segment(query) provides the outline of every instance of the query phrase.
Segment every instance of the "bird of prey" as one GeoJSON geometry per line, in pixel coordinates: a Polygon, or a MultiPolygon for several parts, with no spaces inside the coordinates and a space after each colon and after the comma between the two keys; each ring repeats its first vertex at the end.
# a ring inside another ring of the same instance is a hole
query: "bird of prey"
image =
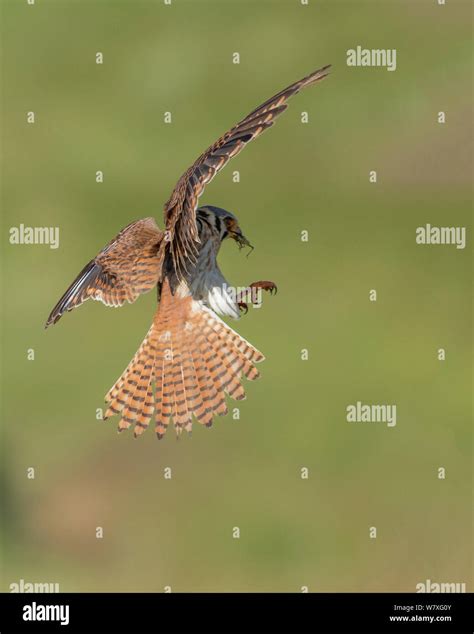
{"type": "MultiPolygon", "coordinates": [[[[154,415],[157,437],[162,438],[172,418],[178,436],[182,430],[191,431],[193,417],[206,426],[211,425],[215,416],[227,414],[226,394],[236,400],[243,399],[245,394],[241,381],[242,375],[252,381],[260,375],[254,365],[264,359],[264,355],[226,324],[218,315],[239,318],[241,309],[246,309],[245,297],[237,296],[224,278],[216,260],[222,241],[231,237],[240,246],[251,246],[233,213],[211,205],[198,207],[198,200],[206,186],[223,167],[251,141],[272,126],[277,116],[285,110],[290,97],[327,76],[330,66],[325,66],[282,90],[255,109],[208,148],[180,178],[164,208],[164,231],[160,230],[153,218],[141,219],[128,225],[86,265],[53,309],[46,322],[46,327],[57,322],[66,311],[70,311],[90,298],[109,306],[121,306],[127,301],[132,304],[140,295],[156,287],[159,303],[150,329],[131,362],[106,395],[108,406],[104,418],[120,415],[119,432],[132,426],[136,437],[148,427],[154,415]]],[[[273,282],[254,282],[249,288],[277,291],[273,282]]]]}

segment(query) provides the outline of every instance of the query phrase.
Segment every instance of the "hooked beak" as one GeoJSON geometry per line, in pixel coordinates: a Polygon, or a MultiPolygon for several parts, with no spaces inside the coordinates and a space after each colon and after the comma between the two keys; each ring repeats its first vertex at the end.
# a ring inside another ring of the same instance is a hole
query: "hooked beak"
{"type": "Polygon", "coordinates": [[[254,248],[239,228],[238,230],[232,232],[231,236],[237,243],[239,247],[239,249],[241,249],[246,246],[247,246],[251,249],[247,255],[249,255],[251,251],[253,251],[254,248]]]}

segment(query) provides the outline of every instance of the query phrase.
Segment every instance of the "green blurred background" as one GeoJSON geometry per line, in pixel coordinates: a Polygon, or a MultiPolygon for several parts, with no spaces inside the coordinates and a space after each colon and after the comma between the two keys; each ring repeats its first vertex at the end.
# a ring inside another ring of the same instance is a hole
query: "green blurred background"
{"type": "Polygon", "coordinates": [[[466,249],[415,245],[415,229],[421,225],[471,226],[471,2],[376,1],[249,1],[173,0],[171,7],[157,1],[2,1],[3,76],[3,271],[2,560],[1,591],[19,580],[59,583],[62,591],[225,591],[380,591],[411,591],[424,580],[471,582],[471,309],[470,232],[466,249]],[[218,419],[211,430],[195,425],[193,435],[176,440],[172,431],[159,443],[151,429],[137,441],[130,433],[116,435],[116,421],[96,421],[96,409],[143,339],[154,313],[154,292],[117,311],[89,302],[46,332],[42,327],[51,308],[85,263],[130,221],[153,214],[162,225],[162,207],[180,174],[218,136],[272,94],[316,68],[332,62],[331,78],[295,97],[275,127],[234,159],[207,189],[201,201],[233,210],[256,249],[248,259],[231,242],[223,246],[219,263],[230,281],[239,286],[260,278],[277,281],[279,293],[237,323],[238,331],[266,354],[261,381],[247,385],[248,400],[240,404],[240,420],[218,419]],[[397,404],[397,426],[346,423],[346,406],[356,402],[397,404]],[[397,70],[346,67],[346,50],[358,46],[397,49],[397,70]],[[10,226],[60,226],[60,248],[9,245],[10,226]],[[36,111],[36,124],[26,124],[26,112],[36,111]],[[446,348],[446,362],[437,361],[437,348],[446,348]],[[378,171],[378,183],[370,185],[367,173],[378,171]],[[104,65],[95,65],[96,51],[104,52],[104,65]],[[96,170],[104,170],[104,184],[95,183],[96,170]],[[378,302],[368,302],[369,289],[378,291],[378,302]],[[163,124],[163,112],[172,111],[172,124],[163,124]],[[300,468],[309,467],[309,480],[300,479],[300,468]],[[369,526],[377,526],[377,540],[369,539],[369,526]],[[309,243],[301,243],[300,231],[309,230],[309,243]],[[446,480],[436,477],[439,466],[446,467],[446,480]],[[241,183],[233,183],[232,170],[240,170],[241,183]],[[27,479],[27,467],[35,467],[36,479],[27,479]],[[172,467],[172,480],[163,479],[164,468],[172,467]],[[436,123],[440,111],[446,111],[446,124],[436,123]],[[232,64],[232,53],[240,52],[241,64],[232,64]],[[301,111],[309,112],[309,123],[300,123],[301,111]],[[98,525],[104,528],[104,539],[95,539],[98,525]],[[309,361],[301,361],[302,348],[309,349],[309,361]],[[240,527],[241,539],[231,537],[234,526],[240,527]],[[31,347],[36,360],[26,360],[31,347]]]}

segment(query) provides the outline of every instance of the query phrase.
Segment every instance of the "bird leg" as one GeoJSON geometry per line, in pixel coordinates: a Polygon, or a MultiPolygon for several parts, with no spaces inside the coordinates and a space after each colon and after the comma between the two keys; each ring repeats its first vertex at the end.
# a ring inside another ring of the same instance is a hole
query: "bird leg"
{"type": "Polygon", "coordinates": [[[244,314],[248,313],[248,303],[243,300],[248,300],[248,296],[250,295],[250,302],[254,305],[261,306],[261,293],[258,291],[264,290],[270,292],[272,295],[277,293],[277,288],[276,284],[270,281],[258,281],[252,283],[245,289],[237,295],[237,302],[240,310],[245,311],[244,314]]]}

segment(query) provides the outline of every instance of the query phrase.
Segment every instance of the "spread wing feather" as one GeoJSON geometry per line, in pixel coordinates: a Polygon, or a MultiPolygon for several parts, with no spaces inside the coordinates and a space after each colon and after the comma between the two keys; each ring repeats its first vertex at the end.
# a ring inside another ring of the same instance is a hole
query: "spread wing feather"
{"type": "Polygon", "coordinates": [[[139,295],[150,290],[156,285],[161,274],[163,251],[160,247],[164,235],[157,226],[153,218],[146,218],[132,223],[125,228],[92,260],[86,265],[55,306],[47,320],[46,327],[57,322],[66,311],[70,311],[80,305],[89,298],[103,303],[108,306],[121,306],[127,301],[132,304],[139,295]]]}
{"type": "Polygon", "coordinates": [[[229,160],[241,151],[248,143],[272,126],[277,116],[287,108],[287,100],[302,89],[313,84],[327,76],[330,66],[325,66],[284,89],[263,103],[209,147],[180,178],[165,206],[164,217],[174,266],[179,278],[189,261],[194,262],[197,254],[197,245],[199,241],[195,214],[199,197],[202,193],[206,184],[212,180],[219,170],[223,168],[229,160]]]}

